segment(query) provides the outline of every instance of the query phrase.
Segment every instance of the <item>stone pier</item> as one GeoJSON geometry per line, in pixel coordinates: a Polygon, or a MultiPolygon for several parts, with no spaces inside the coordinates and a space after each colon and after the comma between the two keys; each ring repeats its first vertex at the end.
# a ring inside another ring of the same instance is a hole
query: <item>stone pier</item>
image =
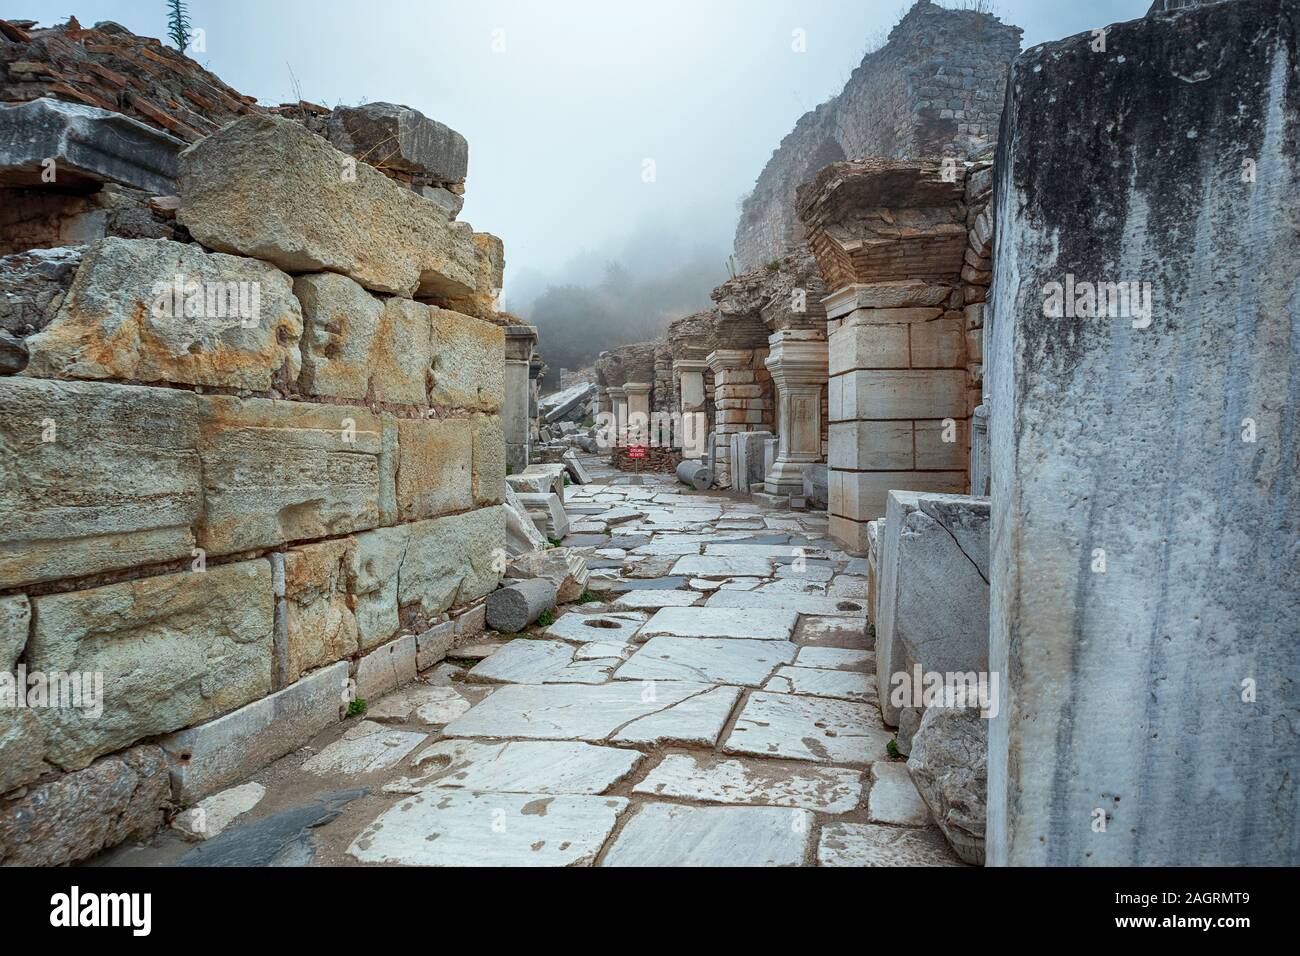
{"type": "Polygon", "coordinates": [[[706,361],[681,359],[674,361],[673,370],[679,381],[680,409],[682,424],[682,447],[684,458],[701,459],[707,455],[707,436],[709,431],[705,409],[706,405],[705,374],[709,367],[706,361]]]}
{"type": "Polygon", "coordinates": [[[531,394],[530,371],[533,349],[538,339],[537,328],[527,325],[510,325],[505,327],[505,400],[502,411],[502,423],[506,446],[506,464],[511,473],[519,473],[529,464],[530,430],[530,398],[531,394]]]}
{"type": "Polygon", "coordinates": [[[645,445],[649,443],[650,427],[651,397],[652,383],[628,382],[623,386],[626,397],[627,407],[626,427],[627,441],[629,445],[645,445]]]}
{"type": "Polygon", "coordinates": [[[802,497],[804,489],[804,472],[807,466],[822,460],[821,425],[822,396],[828,380],[827,343],[823,332],[809,330],[791,330],[774,333],[769,340],[770,349],[765,364],[777,389],[777,424],[778,446],[776,461],[766,477],[764,489],[770,495],[802,497]]]}
{"type": "Polygon", "coordinates": [[[622,386],[611,386],[606,390],[611,406],[610,410],[613,417],[614,427],[614,445],[621,447],[627,444],[626,438],[628,429],[628,400],[625,390],[622,386]]]}
{"type": "Polygon", "coordinates": [[[1000,865],[1295,866],[1300,863],[1296,769],[1300,766],[1300,520],[1296,421],[1300,276],[1294,233],[1300,217],[1300,97],[1296,83],[1300,4],[1294,0],[1237,0],[1109,27],[1106,52],[1094,52],[1088,34],[1034,48],[1013,69],[999,168],[990,361],[992,500],[990,667],[1002,677],[1003,701],[990,727],[987,862],[1000,865]],[[1064,101],[1075,113],[1070,124],[1059,122],[1064,101]]]}

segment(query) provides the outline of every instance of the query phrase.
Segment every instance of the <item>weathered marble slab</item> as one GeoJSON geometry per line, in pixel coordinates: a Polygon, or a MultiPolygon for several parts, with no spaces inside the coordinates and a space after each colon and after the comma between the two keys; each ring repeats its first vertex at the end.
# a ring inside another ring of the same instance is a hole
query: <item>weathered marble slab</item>
{"type": "Polygon", "coordinates": [[[930,820],[930,814],[909,775],[906,762],[893,762],[882,760],[874,763],[871,769],[871,786],[868,802],[869,817],[872,822],[908,826],[925,826],[930,820]]]}
{"type": "Polygon", "coordinates": [[[559,641],[528,639],[518,639],[511,642],[475,666],[468,674],[473,678],[496,682],[537,684],[555,676],[573,661],[574,647],[559,641]]]}
{"type": "Polygon", "coordinates": [[[348,853],[360,862],[423,866],[504,866],[525,867],[590,865],[628,802],[623,798],[582,795],[471,793],[439,789],[420,792],[398,803],[372,822],[349,847],[348,853]]]}
{"type": "Polygon", "coordinates": [[[868,867],[881,866],[962,866],[961,862],[949,848],[940,832],[932,828],[906,828],[870,824],[833,822],[823,826],[816,860],[820,866],[868,867]]]}
{"type": "Polygon", "coordinates": [[[413,793],[432,788],[511,793],[592,794],[602,793],[632,772],[644,758],[638,751],[567,741],[516,741],[497,743],[454,739],[438,741],[417,754],[412,763],[417,773],[385,785],[384,791],[394,793],[413,793]]]}
{"type": "Polygon", "coordinates": [[[703,596],[696,592],[671,590],[635,590],[622,592],[615,603],[619,606],[626,608],[658,609],[668,607],[688,607],[696,603],[703,596]]]}
{"type": "Polygon", "coordinates": [[[883,730],[877,709],[871,705],[823,698],[763,692],[752,693],[723,746],[724,753],[788,758],[829,763],[862,764],[886,757],[885,748],[892,735],[883,730]]]}
{"type": "Polygon", "coordinates": [[[861,672],[787,666],[780,667],[765,685],[764,689],[780,693],[784,693],[843,699],[869,703],[874,703],[877,698],[875,677],[861,672]]]}
{"type": "Polygon", "coordinates": [[[716,803],[798,807],[824,813],[846,813],[858,808],[864,791],[861,771],[757,760],[722,759],[710,754],[670,754],[634,788],[634,793],[716,803]]]}
{"type": "Polygon", "coordinates": [[[739,576],[766,577],[772,573],[769,559],[759,557],[721,557],[686,554],[673,566],[672,574],[720,577],[739,576]]]}
{"type": "Polygon", "coordinates": [[[795,663],[800,667],[836,670],[861,670],[867,668],[873,661],[873,653],[866,650],[847,648],[809,646],[800,648],[795,663]]]}
{"type": "MultiPolygon", "coordinates": [[[[612,743],[662,745],[673,743],[696,744],[710,747],[715,746],[741,693],[740,687],[718,686],[712,690],[693,696],[657,712],[631,722],[610,739],[612,743]]],[[[642,688],[649,686],[642,682],[642,688]]]]}
{"type": "Polygon", "coordinates": [[[711,608],[776,609],[793,611],[802,614],[861,617],[865,623],[866,605],[865,599],[837,598],[791,593],[780,593],[749,591],[745,592],[720,590],[708,599],[705,606],[711,608]]]}
{"type": "Polygon", "coordinates": [[[697,807],[653,803],[640,808],[621,831],[602,862],[603,866],[676,867],[685,866],[744,867],[801,865],[810,847],[813,814],[806,810],[771,807],[697,807]]]}
{"type": "Polygon", "coordinates": [[[797,649],[792,643],[784,641],[657,636],[652,638],[613,674],[619,680],[694,680],[714,683],[755,687],[761,686],[779,665],[788,663],[794,659],[797,649]]]}
{"type": "Polygon", "coordinates": [[[394,729],[366,719],[350,729],[339,739],[305,761],[301,767],[304,772],[325,775],[337,773],[352,774],[366,774],[384,770],[397,764],[425,739],[427,735],[394,729]]]}
{"type": "Polygon", "coordinates": [[[721,638],[785,641],[790,640],[799,616],[793,611],[779,612],[707,607],[685,609],[667,608],[658,611],[641,629],[637,636],[642,640],[661,635],[678,637],[721,638]]]}

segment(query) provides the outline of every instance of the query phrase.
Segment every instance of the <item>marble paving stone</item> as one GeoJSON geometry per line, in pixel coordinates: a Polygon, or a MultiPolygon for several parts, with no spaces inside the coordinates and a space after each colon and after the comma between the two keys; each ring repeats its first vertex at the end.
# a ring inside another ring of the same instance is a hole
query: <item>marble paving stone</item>
{"type": "Polygon", "coordinates": [[[581,643],[598,642],[606,643],[631,641],[639,629],[648,619],[648,614],[633,612],[619,612],[604,614],[586,614],[579,608],[560,616],[545,632],[548,637],[581,643]]]}
{"type": "Polygon", "coordinates": [[[866,629],[866,623],[863,619],[838,616],[802,615],[796,633],[796,640],[802,644],[841,648],[869,649],[871,641],[866,629]]]}
{"type": "Polygon", "coordinates": [[[855,557],[850,559],[843,572],[849,575],[867,577],[870,573],[870,563],[868,559],[855,557]]]}
{"type": "Polygon", "coordinates": [[[833,822],[823,826],[817,856],[818,865],[853,867],[899,866],[964,866],[951,850],[940,832],[933,828],[904,828],[869,824],[833,822]]]}
{"type": "MultiPolygon", "coordinates": [[[[787,641],[658,636],[652,638],[637,651],[634,656],[615,671],[614,678],[621,680],[687,680],[755,687],[761,686],[779,665],[788,663],[794,659],[798,648],[787,641]]],[[[818,672],[832,674],[839,672],[818,672]]]]}
{"type": "Polygon", "coordinates": [[[752,590],[764,583],[766,579],[762,578],[746,577],[736,577],[727,579],[721,583],[719,590],[728,590],[747,591],[752,590]]]}
{"type": "Polygon", "coordinates": [[[544,683],[551,684],[603,684],[611,679],[614,671],[623,661],[620,657],[576,661],[557,673],[545,679],[544,683]]]}
{"type": "Polygon", "coordinates": [[[633,608],[656,609],[670,607],[688,607],[698,602],[702,595],[697,592],[669,590],[633,590],[619,594],[615,604],[623,608],[633,608]]]}
{"type": "Polygon", "coordinates": [[[399,802],[372,822],[350,846],[347,853],[363,863],[382,863],[415,866],[570,866],[591,864],[628,802],[622,798],[579,795],[472,793],[441,789],[420,792],[399,802]]]}
{"type": "Polygon", "coordinates": [[[837,670],[864,670],[874,663],[874,654],[863,649],[809,646],[800,648],[795,663],[798,667],[837,670]]]}
{"type": "Polygon", "coordinates": [[[867,595],[867,578],[845,574],[836,575],[830,583],[829,594],[835,596],[866,599],[867,595]]]}
{"type": "MultiPolygon", "coordinates": [[[[643,626],[637,636],[641,640],[661,635],[695,638],[728,638],[762,640],[789,641],[799,617],[795,611],[752,610],[704,607],[700,608],[666,608],[659,611],[643,626]]],[[[724,593],[720,591],[714,597],[724,593]]]]}
{"type": "Polygon", "coordinates": [[[678,866],[727,867],[801,866],[810,845],[813,814],[806,810],[777,807],[694,807],[669,804],[651,803],[639,808],[623,828],[602,861],[602,866],[674,867],[678,866]]]}
{"type": "Polygon", "coordinates": [[[634,560],[625,562],[623,572],[625,577],[641,579],[652,579],[667,576],[677,558],[673,556],[655,557],[640,556],[634,560]]]}
{"type": "Polygon", "coordinates": [[[634,788],[634,793],[716,803],[798,807],[819,812],[838,814],[853,811],[861,801],[864,790],[861,771],[759,760],[722,759],[710,754],[669,754],[634,788]]]}
{"type": "Polygon", "coordinates": [[[828,583],[834,576],[834,566],[832,562],[818,560],[810,561],[806,560],[798,568],[792,564],[778,564],[775,575],[778,579],[791,578],[800,579],[820,583],[828,583]]]}
{"type": "MultiPolygon", "coordinates": [[[[444,736],[604,741],[616,733],[628,731],[631,722],[657,713],[712,688],[711,684],[665,681],[658,681],[647,686],[639,682],[615,682],[603,685],[557,684],[546,685],[514,684],[503,686],[444,729],[444,736]]],[[[707,731],[708,720],[689,714],[682,718],[691,730],[707,731]]]]}
{"type": "MultiPolygon", "coordinates": [[[[792,560],[797,557],[794,546],[785,544],[762,544],[747,542],[735,543],[708,543],[704,545],[704,554],[710,556],[744,558],[767,558],[792,560]]],[[[822,558],[821,552],[811,552],[809,548],[804,548],[804,559],[817,559],[822,558]]]]}
{"type": "Polygon", "coordinates": [[[426,739],[427,735],[394,729],[366,719],[350,729],[340,738],[306,760],[301,769],[306,772],[322,775],[337,773],[366,774],[388,769],[401,761],[417,746],[426,739]]]}
{"type": "Polygon", "coordinates": [[[631,548],[631,554],[638,556],[669,557],[676,556],[698,555],[705,540],[671,540],[654,541],[631,548]]]}
{"type": "Polygon", "coordinates": [[[763,593],[752,591],[730,591],[721,589],[708,598],[705,606],[709,608],[778,609],[825,616],[848,616],[865,619],[865,599],[839,598],[791,593],[763,593]]]}
{"type": "Polygon", "coordinates": [[[822,596],[826,594],[826,585],[797,577],[789,577],[765,583],[751,590],[761,593],[796,594],[808,594],[822,596]]]}
{"type": "Polygon", "coordinates": [[[671,575],[671,576],[648,578],[636,578],[614,581],[607,590],[616,593],[621,593],[636,590],[674,590],[686,588],[689,578],[685,576],[671,575]]]}
{"type": "Polygon", "coordinates": [[[415,684],[386,696],[366,710],[366,718],[373,721],[402,723],[415,719],[427,724],[444,724],[466,712],[471,706],[471,702],[450,686],[432,686],[425,684],[415,684]]]}
{"type": "Polygon", "coordinates": [[[611,539],[606,534],[588,533],[566,535],[562,540],[565,547],[574,548],[581,548],[586,547],[601,548],[607,545],[611,539]]]}
{"type": "Polygon", "coordinates": [[[925,826],[930,820],[928,809],[912,782],[905,762],[893,762],[881,760],[872,765],[871,774],[872,779],[868,802],[869,817],[871,822],[916,827],[925,826]]]}
{"type": "Polygon", "coordinates": [[[181,812],[171,821],[171,826],[189,838],[204,840],[215,838],[234,820],[255,807],[265,795],[266,788],[254,781],[226,789],[203,799],[195,806],[181,812]]]}
{"type": "Polygon", "coordinates": [[[556,675],[572,662],[574,650],[572,646],[563,642],[537,639],[516,639],[475,666],[469,673],[469,678],[504,683],[527,683],[536,684],[556,675]]]}
{"type": "Polygon", "coordinates": [[[873,704],[877,699],[875,676],[858,671],[836,670],[794,666],[779,668],[763,688],[774,692],[851,700],[873,704]]]}
{"type": "Polygon", "coordinates": [[[496,743],[457,739],[437,741],[418,753],[412,761],[413,774],[385,785],[384,790],[391,793],[413,793],[432,788],[511,793],[598,794],[613,786],[633,771],[644,758],[638,751],[567,741],[515,741],[496,743]]]}
{"type": "Polygon", "coordinates": [[[765,558],[741,558],[692,555],[687,554],[678,560],[672,570],[673,574],[719,577],[747,576],[766,577],[772,573],[770,561],[765,558]]]}
{"type": "Polygon", "coordinates": [[[725,582],[721,581],[698,578],[692,578],[689,582],[690,589],[701,591],[712,591],[717,589],[725,582]]]}
{"type": "MultiPolygon", "coordinates": [[[[609,740],[613,743],[663,745],[673,743],[715,746],[741,693],[740,687],[718,686],[707,692],[693,696],[660,711],[631,722],[609,740]]],[[[655,684],[640,684],[644,689],[655,688],[655,684]]]]}
{"type": "Polygon", "coordinates": [[[878,711],[873,705],[817,697],[781,694],[762,691],[751,694],[723,746],[724,753],[777,757],[833,763],[865,764],[886,757],[886,744],[893,736],[883,728],[878,711]]]}
{"type": "Polygon", "coordinates": [[[625,660],[634,653],[636,646],[627,642],[589,642],[580,646],[574,654],[574,662],[606,660],[625,660]]]}

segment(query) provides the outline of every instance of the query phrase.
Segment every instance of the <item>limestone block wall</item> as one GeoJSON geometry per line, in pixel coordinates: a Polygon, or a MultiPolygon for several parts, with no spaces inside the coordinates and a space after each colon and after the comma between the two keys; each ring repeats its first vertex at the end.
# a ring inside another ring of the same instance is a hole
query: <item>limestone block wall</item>
{"type": "Polygon", "coordinates": [[[23,325],[23,354],[0,380],[0,695],[17,692],[22,675],[85,673],[102,677],[102,715],[74,707],[0,708],[0,863],[66,863],[159,825],[166,810],[207,796],[306,742],[357,698],[373,698],[439,660],[455,640],[482,629],[481,599],[498,584],[504,543],[503,330],[495,323],[448,308],[500,286],[498,243],[484,243],[430,202],[338,152],[297,123],[251,115],[198,142],[181,156],[179,219],[200,242],[110,237],[93,242],[68,269],[72,283],[44,302],[39,329],[23,325]]]}
{"type": "Polygon", "coordinates": [[[948,155],[965,160],[989,152],[996,139],[1009,64],[1019,51],[1021,30],[984,13],[946,9],[928,0],[918,0],[893,30],[885,46],[865,56],[840,94],[803,116],[774,152],[743,205],[735,236],[735,255],[742,272],[757,270],[806,238],[795,208],[796,189],[829,163],[878,156],[912,160],[948,155]]]}
{"type": "Polygon", "coordinates": [[[1296,769],[1300,764],[1296,674],[1300,674],[1300,533],[1295,474],[1300,452],[1295,409],[1300,262],[1295,255],[1295,223],[1300,220],[1300,96],[1296,81],[1300,4],[1294,0],[1240,0],[1194,6],[1110,27],[1105,53],[1093,49],[1087,34],[1045,45],[1020,58],[1013,73],[998,167],[996,255],[989,371],[993,486],[989,667],[1001,674],[1004,694],[989,730],[987,861],[995,865],[1203,866],[1294,866],[1300,863],[1296,769]],[[1065,95],[1078,106],[1076,120],[1063,128],[1054,112],[1065,95]],[[1073,286],[1068,314],[1060,286],[1073,286]]]}
{"type": "MultiPolygon", "coordinates": [[[[769,350],[760,349],[718,349],[707,358],[714,382],[713,404],[715,411],[714,430],[715,440],[722,436],[751,431],[775,431],[775,405],[771,375],[765,365],[769,350]]],[[[721,488],[732,487],[730,442],[723,438],[716,443],[714,484],[721,488]]]]}

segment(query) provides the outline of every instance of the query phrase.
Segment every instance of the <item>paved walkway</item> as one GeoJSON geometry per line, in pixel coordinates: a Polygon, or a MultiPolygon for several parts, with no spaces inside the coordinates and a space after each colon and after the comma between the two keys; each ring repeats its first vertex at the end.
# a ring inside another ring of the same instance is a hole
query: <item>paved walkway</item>
{"type": "Polygon", "coordinates": [[[568,487],[566,505],[573,528],[564,545],[585,548],[598,603],[568,606],[552,624],[462,649],[411,685],[371,704],[364,719],[350,719],[211,804],[203,824],[210,829],[257,799],[220,837],[198,846],[167,834],[148,847],[118,851],[105,862],[208,864],[226,862],[279,865],[960,865],[929,820],[900,760],[891,760],[876,703],[874,660],[866,630],[864,565],[827,540],[825,514],[770,510],[720,493],[688,493],[668,475],[626,476],[588,459],[598,484],[568,487]]]}

